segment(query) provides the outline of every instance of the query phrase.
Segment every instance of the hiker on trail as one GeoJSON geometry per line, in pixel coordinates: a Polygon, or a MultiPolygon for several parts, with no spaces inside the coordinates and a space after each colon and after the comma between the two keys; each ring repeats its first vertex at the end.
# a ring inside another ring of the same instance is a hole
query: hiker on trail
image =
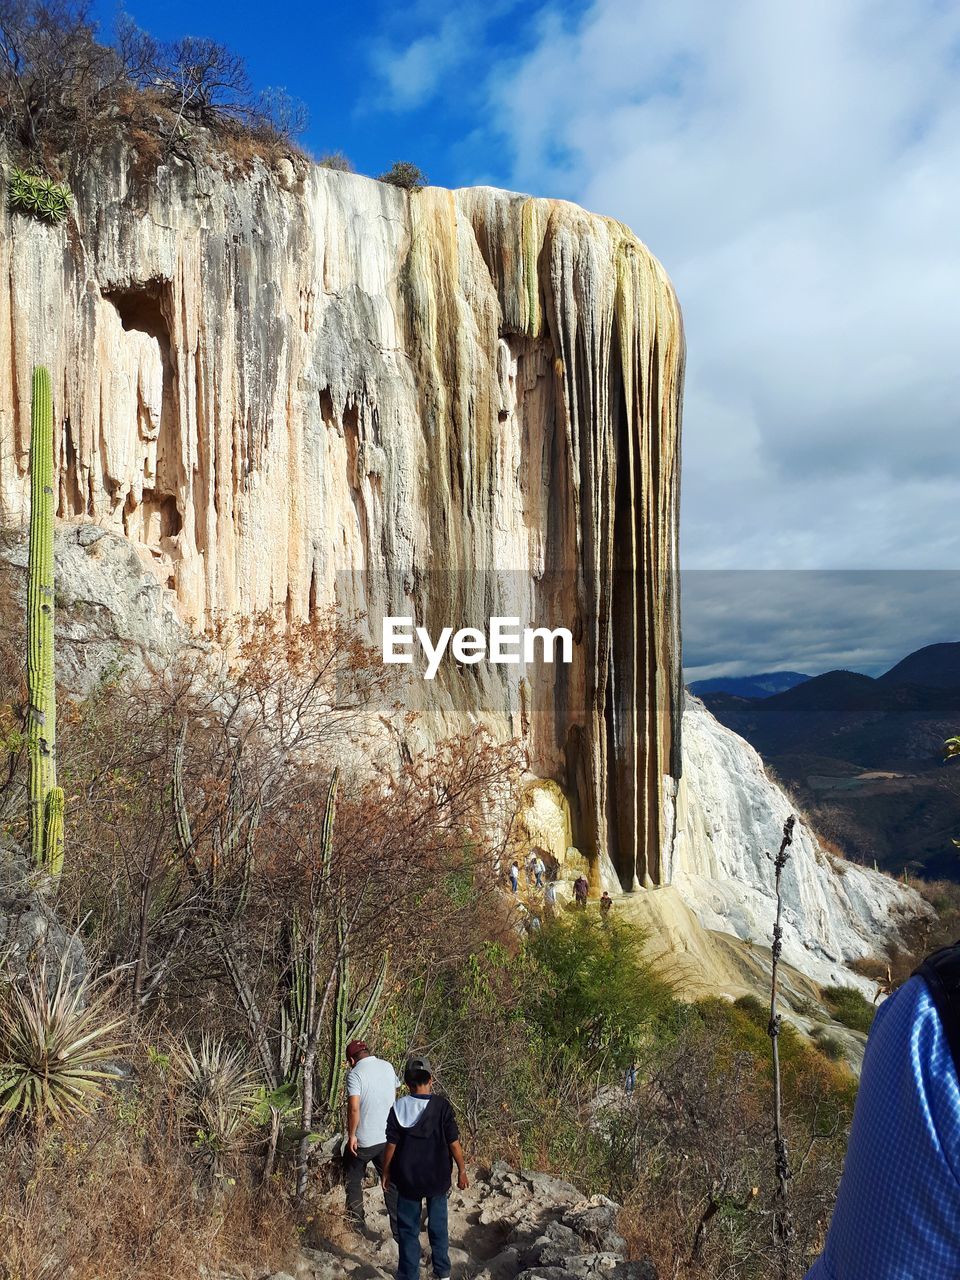
{"type": "Polygon", "coordinates": [[[587,899],[589,888],[588,880],[581,874],[574,883],[574,891],[577,906],[581,909],[585,910],[587,905],[587,899]]]}
{"type": "Polygon", "coordinates": [[[948,1280],[960,1276],[960,1019],[960,945],[934,952],[877,1011],[868,1038],[847,1152],[833,1218],[822,1255],[807,1274],[807,1280],[948,1280]]]}
{"type": "Polygon", "coordinates": [[[447,1196],[451,1186],[452,1164],[457,1163],[459,1190],[466,1190],[469,1185],[455,1116],[448,1098],[432,1093],[433,1069],[426,1058],[415,1056],[407,1061],[404,1077],[409,1093],[395,1102],[387,1120],[387,1142],[383,1171],[384,1194],[396,1193],[398,1229],[399,1263],[396,1280],[419,1280],[421,1214],[424,1199],[427,1207],[427,1226],[435,1280],[450,1280],[447,1196]]]}
{"type": "Polygon", "coordinates": [[[637,1071],[637,1066],[635,1062],[629,1065],[625,1073],[624,1088],[625,1093],[629,1095],[633,1093],[636,1087],[637,1071]]]}
{"type": "Polygon", "coordinates": [[[526,870],[528,886],[533,886],[535,879],[535,870],[537,859],[536,851],[532,851],[529,855],[526,861],[526,870]]]}
{"type": "Polygon", "coordinates": [[[533,869],[536,887],[542,889],[543,887],[543,879],[546,869],[544,862],[538,851],[533,862],[533,869]]]}
{"type": "Polygon", "coordinates": [[[555,882],[550,881],[545,885],[544,896],[545,912],[548,918],[554,915],[556,907],[556,895],[557,891],[555,882]]]}
{"type": "Polygon", "coordinates": [[[518,893],[520,870],[518,862],[515,859],[511,864],[509,872],[511,884],[511,889],[514,894],[518,893]]]}
{"type": "MultiPolygon", "coordinates": [[[[346,1055],[350,1070],[347,1076],[348,1109],[347,1114],[348,1130],[347,1149],[345,1153],[347,1215],[355,1230],[365,1233],[365,1218],[363,1196],[363,1182],[368,1164],[372,1162],[379,1175],[383,1173],[387,1121],[400,1083],[391,1064],[374,1056],[364,1041],[355,1039],[347,1046],[346,1055]]],[[[393,1234],[397,1239],[396,1194],[385,1192],[385,1201],[393,1234]]]]}
{"type": "Polygon", "coordinates": [[[606,923],[613,904],[612,898],[605,889],[600,900],[599,906],[601,918],[606,923]]]}

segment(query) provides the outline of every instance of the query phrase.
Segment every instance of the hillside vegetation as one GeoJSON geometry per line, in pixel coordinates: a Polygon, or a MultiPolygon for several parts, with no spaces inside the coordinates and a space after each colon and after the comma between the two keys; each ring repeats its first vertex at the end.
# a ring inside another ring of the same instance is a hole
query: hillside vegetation
{"type": "MultiPolygon", "coordinates": [[[[0,1275],[159,1280],[197,1266],[244,1275],[282,1264],[330,1225],[312,1218],[325,1181],[314,1160],[323,1138],[342,1129],[342,1048],[362,1016],[377,1051],[398,1062],[413,1048],[429,1052],[461,1118],[471,1159],[505,1159],[564,1175],[587,1191],[606,1190],[626,1205],[623,1225],[637,1254],[654,1256],[664,1276],[769,1275],[773,1253],[769,1053],[765,1011],[755,1003],[681,1003],[643,958],[641,933],[615,918],[565,912],[528,934],[494,871],[508,844],[522,761],[513,745],[459,738],[397,766],[384,751],[377,776],[351,765],[341,746],[381,731],[390,693],[362,646],[330,618],[279,631],[266,619],[231,638],[232,664],[177,665],[132,680],[114,674],[81,701],[61,690],[59,772],[67,797],[64,872],[55,886],[32,881],[84,941],[104,1037],[85,1067],[85,1107],[25,1109],[8,1096],[0,1200],[0,1275]],[[624,1093],[624,1071],[636,1064],[637,1089],[624,1093]],[[303,992],[314,991],[313,1017],[304,1020],[303,992]]],[[[799,1277],[821,1238],[836,1186],[855,1087],[851,1074],[787,1030],[783,1037],[788,1137],[797,1156],[793,1206],[797,1229],[789,1273],[799,1277]]],[[[8,848],[25,842],[22,636],[15,585],[1,578],[0,719],[4,727],[0,822],[8,848]]],[[[5,1070],[40,1071],[4,1037],[5,1070]]]]}

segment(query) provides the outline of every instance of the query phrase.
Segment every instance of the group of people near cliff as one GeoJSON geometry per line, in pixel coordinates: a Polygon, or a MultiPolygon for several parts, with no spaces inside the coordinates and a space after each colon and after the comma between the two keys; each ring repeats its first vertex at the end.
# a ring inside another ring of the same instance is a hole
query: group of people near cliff
{"type": "MultiPolygon", "coordinates": [[[[535,849],[530,854],[526,861],[526,875],[528,885],[539,889],[544,889],[544,879],[547,873],[547,868],[540,851],[535,849]]],[[[512,892],[516,895],[519,891],[521,872],[519,861],[515,858],[511,863],[509,871],[512,892]]]]}
{"type": "MultiPolygon", "coordinates": [[[[543,890],[543,899],[548,917],[554,913],[557,901],[557,887],[556,880],[552,878],[544,883],[545,865],[539,853],[534,851],[527,863],[528,886],[543,890]]],[[[582,872],[573,883],[574,899],[577,909],[586,911],[589,895],[589,882],[582,872]]],[[[601,920],[607,922],[614,901],[608,891],[604,890],[598,902],[601,920]]],[[[521,874],[519,862],[514,858],[509,869],[509,876],[512,894],[518,894],[521,874]]]]}
{"type": "Polygon", "coordinates": [[[397,1280],[418,1280],[420,1272],[420,1242],[421,1222],[424,1205],[435,1280],[450,1280],[447,1197],[452,1185],[452,1169],[456,1165],[458,1189],[466,1190],[468,1181],[456,1118],[449,1099],[433,1090],[433,1068],[424,1056],[411,1056],[406,1062],[403,1081],[408,1093],[397,1098],[401,1084],[391,1063],[376,1057],[363,1040],[355,1040],[347,1046],[347,1141],[345,1153],[347,1215],[354,1229],[365,1236],[364,1177],[371,1162],[379,1175],[392,1232],[399,1249],[397,1280]]]}
{"type": "MultiPolygon", "coordinates": [[[[526,860],[526,874],[528,887],[542,891],[545,905],[548,915],[553,913],[557,899],[557,885],[553,874],[545,881],[548,871],[540,850],[534,849],[526,860]]],[[[578,909],[586,910],[589,892],[589,883],[586,877],[581,873],[574,882],[573,886],[575,903],[578,909]]],[[[520,862],[515,858],[511,863],[508,872],[512,894],[519,894],[521,875],[520,862]]],[[[606,920],[613,904],[610,894],[604,890],[599,901],[601,919],[606,920]]]]}

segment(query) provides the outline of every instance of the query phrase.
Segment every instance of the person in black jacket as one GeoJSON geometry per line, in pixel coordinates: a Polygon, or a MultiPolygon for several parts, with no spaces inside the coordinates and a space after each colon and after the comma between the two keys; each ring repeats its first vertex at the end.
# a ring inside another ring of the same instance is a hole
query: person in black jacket
{"type": "Polygon", "coordinates": [[[410,1094],[396,1101],[388,1116],[383,1171],[383,1193],[396,1189],[399,1256],[397,1280],[420,1280],[420,1226],[423,1200],[427,1202],[427,1223],[435,1280],[450,1280],[447,1198],[451,1185],[453,1162],[457,1165],[459,1190],[466,1190],[468,1183],[456,1119],[449,1100],[432,1092],[432,1068],[425,1057],[410,1057],[403,1076],[410,1094]]]}

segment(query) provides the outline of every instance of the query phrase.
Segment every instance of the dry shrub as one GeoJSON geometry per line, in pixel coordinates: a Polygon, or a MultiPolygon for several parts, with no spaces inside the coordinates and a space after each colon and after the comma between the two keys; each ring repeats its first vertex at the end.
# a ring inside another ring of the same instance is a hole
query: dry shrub
{"type": "Polygon", "coordinates": [[[271,1188],[256,1192],[245,1178],[205,1193],[196,1184],[190,1162],[178,1142],[174,1111],[162,1083],[141,1078],[113,1094],[92,1120],[48,1133],[37,1147],[8,1135],[0,1166],[0,1276],[7,1280],[103,1280],[165,1280],[227,1270],[236,1275],[262,1274],[287,1264],[298,1246],[295,1225],[285,1200],[271,1188]]]}
{"type": "Polygon", "coordinates": [[[354,173],[354,164],[341,150],[323,153],[316,161],[318,166],[342,173],[354,173]]]}
{"type": "Polygon", "coordinates": [[[883,993],[888,994],[907,981],[921,961],[934,950],[955,943],[960,937],[960,884],[948,880],[936,881],[916,880],[912,885],[933,908],[933,915],[907,917],[899,924],[903,944],[890,946],[884,955],[853,962],[854,970],[876,982],[883,993]]]}
{"type": "Polygon", "coordinates": [[[340,1121],[334,1098],[342,1048],[334,1015],[345,949],[350,957],[349,1008],[358,1010],[386,975],[385,1001],[395,1000],[419,975],[456,967],[503,905],[492,866],[511,820],[523,758],[515,743],[496,743],[479,732],[452,739],[418,755],[403,752],[390,720],[390,676],[353,629],[328,614],[282,627],[272,617],[216,630],[217,645],[201,666],[184,662],[132,684],[109,684],[76,710],[59,737],[61,774],[69,797],[67,857],[59,886],[59,911],[82,928],[94,962],[125,974],[123,1000],[135,1021],[147,1018],[194,1039],[197,1027],[244,1049],[268,1095],[286,1090],[283,1124],[255,1157],[263,1170],[283,1167],[300,1128],[330,1133],[340,1121]],[[320,839],[335,764],[341,770],[331,844],[320,839]],[[308,1028],[298,1001],[304,984],[317,993],[308,1028]],[[377,770],[359,762],[359,747],[374,742],[377,770]],[[312,1103],[304,1079],[314,1082],[312,1103]]]}
{"type": "Polygon", "coordinates": [[[295,150],[292,140],[306,128],[306,108],[280,89],[255,90],[242,58],[215,40],[188,36],[169,43],[159,42],[121,15],[111,40],[103,41],[87,0],[7,0],[0,8],[0,141],[57,174],[78,172],[80,162],[118,139],[133,140],[139,151],[138,169],[144,177],[153,165],[175,155],[189,162],[212,158],[231,148],[270,160],[282,149],[295,150]]]}
{"type": "Polygon", "coordinates": [[[215,149],[226,169],[236,175],[245,176],[252,172],[258,161],[265,163],[269,167],[274,166],[282,158],[302,159],[303,153],[291,143],[290,139],[272,131],[264,129],[251,130],[247,129],[226,128],[218,131],[215,141],[215,149]]]}
{"type": "MultiPolygon", "coordinates": [[[[25,659],[26,654],[24,581],[6,563],[0,563],[0,831],[15,836],[26,833],[25,795],[20,784],[20,772],[25,756],[25,740],[27,697],[25,659]]],[[[0,529],[0,537],[4,542],[15,540],[16,534],[0,529]]]]}
{"type": "Polygon", "coordinates": [[[651,1047],[636,1093],[604,1118],[610,1142],[609,1173],[611,1190],[625,1205],[622,1226],[635,1257],[652,1256],[665,1277],[735,1277],[739,1280],[764,1280],[775,1273],[800,1280],[820,1247],[836,1192],[856,1085],[849,1073],[805,1046],[797,1035],[783,1034],[785,1126],[792,1171],[789,1206],[796,1235],[785,1260],[774,1234],[773,1193],[775,1184],[771,1133],[769,1055],[761,1014],[751,1007],[729,1008],[717,1001],[686,1012],[670,1040],[651,1047]]]}

